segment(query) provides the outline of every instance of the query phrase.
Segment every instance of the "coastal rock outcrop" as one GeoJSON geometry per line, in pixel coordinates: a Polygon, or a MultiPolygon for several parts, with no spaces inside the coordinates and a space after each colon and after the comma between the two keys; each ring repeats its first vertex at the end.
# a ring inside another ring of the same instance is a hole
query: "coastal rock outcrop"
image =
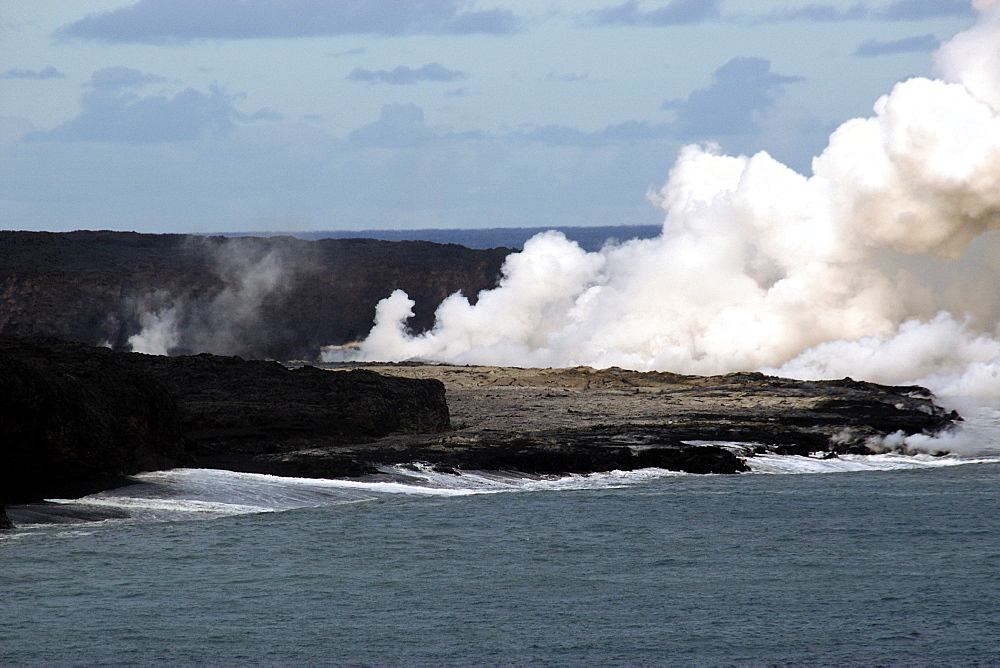
{"type": "Polygon", "coordinates": [[[836,456],[842,454],[870,454],[902,442],[898,435],[937,434],[960,422],[960,415],[937,404],[929,390],[916,386],[894,387],[847,379],[828,381],[799,381],[749,372],[706,377],[610,368],[532,369],[409,364],[368,366],[387,374],[443,380],[447,388],[454,431],[436,437],[387,438],[376,446],[404,451],[407,457],[468,468],[502,468],[540,472],[561,468],[566,471],[600,470],[595,462],[616,460],[611,468],[629,469],[650,466],[694,472],[730,472],[742,470],[742,461],[732,453],[836,456]]]}
{"type": "Polygon", "coordinates": [[[55,496],[77,496],[112,486],[124,476],[141,471],[177,465],[183,448],[177,403],[163,387],[136,368],[119,362],[117,355],[79,345],[0,339],[0,503],[15,503],[55,496]]]}
{"type": "MultiPolygon", "coordinates": [[[[441,472],[458,472],[465,470],[497,470],[539,475],[580,474],[653,468],[699,474],[733,474],[750,470],[744,460],[731,451],[716,445],[691,444],[658,435],[641,444],[623,444],[629,440],[641,440],[634,424],[585,430],[556,430],[536,432],[513,432],[509,434],[447,434],[437,438],[392,438],[384,443],[376,443],[370,451],[354,455],[386,463],[405,464],[412,462],[427,462],[441,472]]],[[[340,449],[340,457],[351,449],[340,449]]]]}
{"type": "Polygon", "coordinates": [[[410,379],[387,376],[368,370],[356,370],[344,374],[332,373],[308,366],[291,369],[272,361],[247,360],[203,354],[178,357],[129,355],[140,360],[144,371],[163,385],[178,402],[181,425],[192,463],[199,466],[240,469],[239,461],[253,455],[284,452],[319,446],[369,442],[392,433],[437,433],[450,428],[449,413],[442,382],[432,379],[410,379]]]}
{"type": "Polygon", "coordinates": [[[187,466],[304,477],[348,477],[379,473],[380,467],[424,462],[439,471],[502,470],[538,475],[660,468],[693,473],[736,473],[747,470],[746,458],[762,453],[826,456],[877,451],[890,435],[941,432],[961,418],[937,405],[928,391],[918,387],[890,387],[854,381],[794,381],[750,372],[707,377],[613,369],[528,369],[411,364],[298,366],[206,354],[172,357],[125,353],[65,341],[0,337],[0,505],[80,495],[109,487],[142,470],[187,466]]]}
{"type": "Polygon", "coordinates": [[[443,385],[439,381],[385,377],[369,370],[337,375],[312,368],[289,369],[277,363],[203,354],[191,357],[170,357],[123,353],[65,341],[0,337],[0,504],[21,503],[55,497],[73,497],[110,487],[137,472],[181,465],[240,469],[239,463],[262,453],[277,453],[314,446],[366,442],[394,432],[438,432],[450,426],[443,385]]]}

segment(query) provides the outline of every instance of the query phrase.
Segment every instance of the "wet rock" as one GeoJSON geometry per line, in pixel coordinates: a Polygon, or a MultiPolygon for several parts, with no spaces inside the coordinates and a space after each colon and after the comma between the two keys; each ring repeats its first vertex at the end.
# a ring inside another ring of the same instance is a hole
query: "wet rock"
{"type": "Polygon", "coordinates": [[[14,529],[15,527],[6,514],[4,505],[0,504],[0,531],[5,531],[14,529]]]}

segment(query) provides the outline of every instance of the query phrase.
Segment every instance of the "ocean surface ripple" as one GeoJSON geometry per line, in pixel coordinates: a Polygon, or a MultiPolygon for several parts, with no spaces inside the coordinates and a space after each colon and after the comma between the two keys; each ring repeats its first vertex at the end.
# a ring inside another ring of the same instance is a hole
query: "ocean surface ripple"
{"type": "Polygon", "coordinates": [[[81,503],[129,510],[132,519],[29,527],[0,538],[0,598],[6,615],[0,630],[0,663],[289,663],[386,664],[553,663],[583,665],[674,663],[965,663],[994,661],[1000,641],[1000,515],[996,493],[1000,460],[886,456],[829,460],[763,458],[754,465],[760,474],[697,476],[654,471],[548,478],[471,473],[458,476],[398,468],[371,482],[287,479],[203,470],[180,470],[144,475],[136,486],[87,497],[81,503]]]}

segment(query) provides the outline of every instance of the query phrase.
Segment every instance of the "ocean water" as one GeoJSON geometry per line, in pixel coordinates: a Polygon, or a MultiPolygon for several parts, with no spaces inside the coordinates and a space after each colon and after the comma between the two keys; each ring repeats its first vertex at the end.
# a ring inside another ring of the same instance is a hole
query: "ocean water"
{"type": "Polygon", "coordinates": [[[72,502],[11,509],[15,522],[52,511],[117,515],[105,521],[25,526],[0,540],[0,663],[50,664],[206,663],[211,664],[541,664],[584,665],[819,663],[826,664],[955,664],[1000,663],[1000,460],[881,456],[822,461],[797,456],[752,459],[755,473],[732,476],[694,476],[654,470],[552,479],[481,473],[453,476],[422,470],[391,469],[378,481],[306,480],[202,470],[178,470],[141,475],[138,484],[72,502]]]}
{"type": "MultiPolygon", "coordinates": [[[[445,244],[453,243],[476,249],[503,247],[521,250],[528,239],[540,233],[556,229],[588,251],[597,251],[609,240],[643,239],[658,236],[662,231],[662,222],[656,219],[655,224],[643,224],[579,227],[520,227],[456,229],[378,230],[322,231],[291,233],[292,235],[305,240],[357,238],[368,238],[389,241],[428,241],[445,244]]],[[[224,236],[271,236],[273,233],[249,232],[223,233],[224,236]]],[[[651,214],[651,219],[658,218],[651,214]]]]}

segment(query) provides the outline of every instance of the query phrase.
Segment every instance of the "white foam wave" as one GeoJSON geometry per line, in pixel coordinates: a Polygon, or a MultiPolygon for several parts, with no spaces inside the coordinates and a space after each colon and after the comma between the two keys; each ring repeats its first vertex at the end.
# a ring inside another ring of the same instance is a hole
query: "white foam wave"
{"type": "Polygon", "coordinates": [[[56,503],[82,505],[113,508],[131,511],[138,514],[144,511],[155,513],[193,513],[216,514],[243,514],[273,510],[266,507],[245,505],[234,503],[204,501],[195,499],[153,499],[123,495],[109,495],[97,497],[87,497],[76,500],[57,500],[56,503]]]}
{"type": "MultiPolygon", "coordinates": [[[[502,472],[472,471],[457,475],[435,471],[429,466],[417,464],[403,467],[385,467],[381,475],[363,479],[326,479],[296,478],[208,469],[177,469],[139,474],[135,484],[76,499],[55,499],[50,501],[62,507],[56,514],[59,522],[66,522],[75,509],[82,518],[101,516],[100,510],[108,511],[105,518],[98,521],[200,519],[338,505],[403,496],[428,496],[449,497],[519,491],[563,490],[619,487],[677,474],[653,469],[640,472],[614,472],[585,475],[553,476],[533,476],[502,472]]],[[[43,518],[47,515],[45,508],[36,508],[33,513],[43,518]]]]}
{"type": "Polygon", "coordinates": [[[1000,458],[964,458],[956,456],[910,455],[892,453],[877,455],[843,455],[835,458],[825,459],[803,456],[775,455],[759,455],[746,460],[753,473],[770,474],[811,474],[874,471],[892,471],[937,468],[982,463],[1000,463],[1000,458]]]}
{"type": "MultiPolygon", "coordinates": [[[[672,477],[685,477],[692,475],[655,468],[557,476],[542,476],[492,471],[467,471],[457,475],[433,470],[429,465],[385,467],[382,474],[366,480],[288,478],[268,475],[201,469],[179,469],[140,474],[136,484],[74,500],[55,500],[61,506],[111,510],[103,521],[159,521],[200,519],[331,506],[406,496],[446,497],[519,492],[562,492],[576,490],[614,489],[641,485],[672,477]]],[[[753,474],[806,474],[925,469],[979,463],[1000,463],[1000,458],[891,454],[863,456],[847,455],[831,459],[798,456],[764,455],[746,458],[753,474]]],[[[716,443],[737,448],[743,444],[716,443]]]]}
{"type": "Polygon", "coordinates": [[[418,465],[413,467],[395,468],[391,470],[413,476],[419,485],[427,485],[433,488],[444,488],[459,491],[463,494],[475,494],[522,491],[562,491],[592,489],[610,489],[634,485],[666,477],[686,475],[682,473],[653,468],[634,471],[615,471],[586,474],[569,474],[560,476],[546,475],[531,475],[508,472],[482,471],[466,471],[458,475],[438,473],[429,467],[418,465]]]}
{"type": "MultiPolygon", "coordinates": [[[[207,469],[177,469],[139,474],[135,484],[73,500],[53,500],[59,507],[32,506],[30,516],[21,526],[38,523],[152,521],[202,519],[340,505],[383,499],[422,496],[450,497],[517,492],[562,492],[576,490],[613,489],[651,483],[661,479],[690,475],[656,468],[565,476],[531,475],[499,471],[463,471],[459,475],[437,471],[426,463],[382,468],[382,474],[362,479],[327,479],[295,478],[207,469]]],[[[885,444],[905,451],[866,456],[847,455],[832,459],[794,456],[764,455],[746,458],[752,474],[806,474],[925,469],[980,463],[1000,463],[1000,408],[981,408],[956,431],[935,437],[913,436],[885,444]],[[953,452],[945,457],[930,455],[943,450],[953,452]]],[[[697,443],[730,448],[741,456],[746,454],[746,443],[703,441],[697,443]]]]}

